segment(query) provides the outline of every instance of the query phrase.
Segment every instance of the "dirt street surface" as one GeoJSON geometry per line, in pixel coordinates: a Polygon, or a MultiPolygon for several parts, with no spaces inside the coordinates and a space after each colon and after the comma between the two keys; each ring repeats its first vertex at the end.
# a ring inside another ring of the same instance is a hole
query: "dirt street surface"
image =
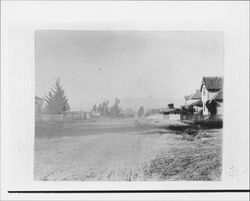
{"type": "Polygon", "coordinates": [[[35,161],[34,176],[35,180],[59,180],[82,181],[133,181],[152,180],[156,181],[163,180],[219,180],[221,169],[221,130],[202,131],[194,138],[184,137],[183,133],[169,130],[165,130],[153,127],[139,126],[135,124],[134,119],[101,119],[95,120],[68,122],[36,122],[35,151],[35,161]]]}

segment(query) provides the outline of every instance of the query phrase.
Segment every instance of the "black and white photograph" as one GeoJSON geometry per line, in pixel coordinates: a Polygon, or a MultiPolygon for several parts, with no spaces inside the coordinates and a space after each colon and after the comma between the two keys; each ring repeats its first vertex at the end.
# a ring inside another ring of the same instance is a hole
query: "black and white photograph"
{"type": "Polygon", "coordinates": [[[223,53],[224,43],[223,32],[186,32],[130,31],[59,31],[37,30],[35,38],[35,129],[34,179],[45,181],[162,181],[170,180],[213,181],[221,180],[222,164],[223,106],[223,53]]]}
{"type": "Polygon", "coordinates": [[[217,200],[222,201],[249,200],[249,34],[249,1],[53,1],[21,1],[1,1],[1,169],[0,200],[177,200],[195,201],[217,200]]]}

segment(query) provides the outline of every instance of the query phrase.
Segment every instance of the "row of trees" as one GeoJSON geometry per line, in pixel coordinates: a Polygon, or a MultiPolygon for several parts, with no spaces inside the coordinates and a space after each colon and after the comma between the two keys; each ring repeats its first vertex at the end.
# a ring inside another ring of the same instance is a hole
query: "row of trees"
{"type": "MultiPolygon", "coordinates": [[[[70,111],[70,108],[67,97],[66,98],[65,92],[62,87],[59,79],[57,79],[54,86],[53,85],[49,93],[42,98],[46,101],[45,109],[46,113],[51,114],[64,114],[70,111]]],[[[113,105],[109,107],[110,100],[106,100],[101,103],[97,106],[96,103],[93,107],[91,111],[94,115],[98,116],[109,117],[114,117],[133,116],[137,113],[132,110],[133,109],[128,109],[124,111],[119,107],[120,101],[121,100],[117,98],[116,97],[113,105]]],[[[144,116],[145,112],[143,106],[141,106],[138,111],[137,114],[139,117],[144,116]]]]}
{"type": "MultiPolygon", "coordinates": [[[[65,91],[63,90],[59,79],[57,79],[54,86],[52,86],[52,87],[48,94],[43,97],[43,98],[46,103],[45,108],[46,113],[51,114],[64,114],[70,111],[68,100],[65,94],[65,91]]],[[[104,101],[100,104],[98,106],[96,105],[93,106],[92,111],[100,116],[108,117],[120,117],[121,115],[121,110],[119,106],[120,100],[121,99],[116,98],[114,103],[115,104],[110,107],[109,106],[109,101],[104,101]]]]}
{"type": "Polygon", "coordinates": [[[121,108],[119,107],[120,99],[116,98],[115,99],[114,106],[113,104],[110,108],[109,106],[109,102],[110,104],[109,100],[106,100],[101,103],[97,108],[97,106],[96,104],[94,105],[91,112],[99,116],[108,117],[121,117],[122,113],[121,115],[121,108]]]}

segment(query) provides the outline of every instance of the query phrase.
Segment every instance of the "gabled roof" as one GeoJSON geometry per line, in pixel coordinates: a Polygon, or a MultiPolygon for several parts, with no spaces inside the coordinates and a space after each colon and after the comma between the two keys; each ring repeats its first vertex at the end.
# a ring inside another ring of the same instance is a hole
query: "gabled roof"
{"type": "Polygon", "coordinates": [[[203,77],[200,92],[201,90],[203,85],[205,85],[205,86],[208,91],[219,90],[223,88],[223,77],[203,77]]]}
{"type": "Polygon", "coordinates": [[[188,96],[184,96],[184,99],[187,100],[193,95],[186,95],[188,96]]]}
{"type": "Polygon", "coordinates": [[[194,100],[198,100],[201,99],[201,94],[200,90],[195,90],[197,91],[193,94],[186,96],[184,96],[185,101],[186,100],[190,100],[190,99],[194,100]]]}
{"type": "Polygon", "coordinates": [[[186,106],[195,106],[202,107],[203,105],[202,101],[200,100],[199,100],[195,101],[195,102],[188,105],[186,106]]]}
{"type": "Polygon", "coordinates": [[[196,99],[194,100],[198,99],[201,99],[201,94],[200,90],[196,90],[195,94],[191,95],[189,98],[190,99],[196,99]]]}
{"type": "Polygon", "coordinates": [[[213,100],[218,100],[219,101],[223,100],[223,90],[221,89],[220,91],[213,96],[210,100],[210,102],[213,100]]]}

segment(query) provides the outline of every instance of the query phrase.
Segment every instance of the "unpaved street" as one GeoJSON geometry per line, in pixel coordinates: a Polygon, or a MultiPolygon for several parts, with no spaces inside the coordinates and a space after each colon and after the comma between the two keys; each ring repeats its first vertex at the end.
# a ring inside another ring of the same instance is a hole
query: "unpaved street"
{"type": "Polygon", "coordinates": [[[190,144],[194,148],[199,146],[198,142],[191,142],[180,140],[181,136],[169,131],[152,128],[139,127],[135,125],[133,119],[125,120],[105,120],[98,122],[93,122],[49,123],[44,122],[36,126],[35,155],[35,180],[51,180],[96,181],[100,180],[105,181],[125,181],[148,180],[159,180],[162,176],[162,172],[152,172],[152,161],[162,156],[171,158],[176,151],[176,147],[190,144]]]}

